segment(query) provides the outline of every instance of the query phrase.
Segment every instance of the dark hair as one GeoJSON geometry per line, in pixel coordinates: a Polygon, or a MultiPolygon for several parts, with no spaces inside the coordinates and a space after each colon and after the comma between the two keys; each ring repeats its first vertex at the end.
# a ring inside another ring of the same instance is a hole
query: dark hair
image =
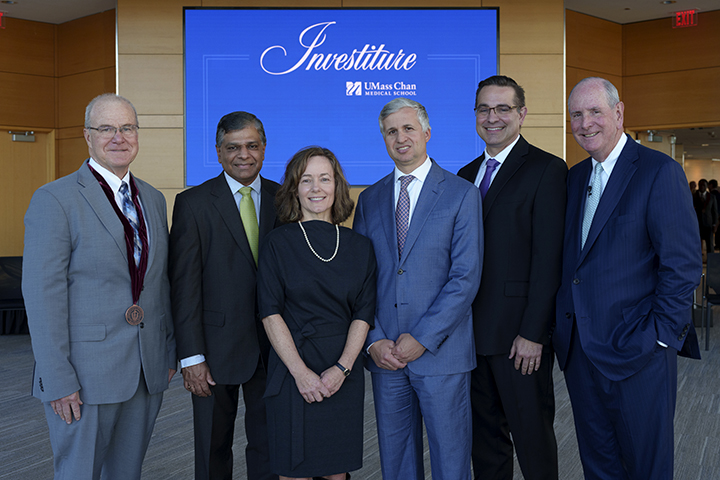
{"type": "Polygon", "coordinates": [[[473,108],[477,107],[477,99],[483,87],[489,86],[510,87],[514,89],[515,93],[515,97],[514,101],[518,107],[525,107],[525,93],[523,88],[517,84],[515,80],[509,77],[500,75],[496,75],[479,82],[476,92],[475,99],[475,104],[473,108]]]}
{"type": "Polygon", "coordinates": [[[314,156],[321,156],[328,159],[332,167],[335,184],[334,201],[331,214],[333,224],[339,224],[346,220],[352,212],[354,207],[354,201],[350,198],[349,187],[341,166],[335,155],[328,149],[317,146],[311,146],[298,151],[290,160],[287,165],[282,184],[276,195],[275,201],[278,217],[283,223],[298,222],[303,218],[298,196],[298,186],[301,178],[307,168],[308,160],[314,156]]]}
{"type": "Polygon", "coordinates": [[[717,188],[718,186],[718,182],[716,179],[712,179],[708,181],[708,186],[713,189],[717,188]]]}
{"type": "Polygon", "coordinates": [[[250,113],[242,111],[237,111],[225,115],[221,118],[217,126],[216,137],[216,146],[219,147],[221,145],[226,133],[234,131],[238,131],[251,126],[255,127],[260,137],[262,144],[266,146],[266,136],[262,122],[254,115],[250,113]]]}

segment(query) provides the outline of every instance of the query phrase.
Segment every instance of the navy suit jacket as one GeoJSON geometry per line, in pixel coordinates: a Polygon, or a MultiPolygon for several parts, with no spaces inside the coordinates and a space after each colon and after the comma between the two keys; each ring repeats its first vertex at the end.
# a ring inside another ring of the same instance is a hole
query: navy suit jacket
{"type": "Polygon", "coordinates": [[[553,342],[561,369],[565,367],[575,322],[583,350],[599,371],[611,380],[622,380],[639,371],[650,359],[658,340],[679,351],[685,346],[688,355],[699,359],[699,350],[691,315],[692,296],[703,274],[697,222],[685,174],[679,164],[668,156],[640,145],[628,137],[601,197],[585,246],[581,249],[581,230],[592,166],[590,157],[574,167],[568,173],[568,191],[564,245],[562,283],[557,296],[556,323],[553,342]]]}
{"type": "MultiPolygon", "coordinates": [[[[392,173],[368,188],[360,194],[353,229],[371,239],[376,253],[378,268],[375,328],[368,333],[366,346],[380,339],[396,340],[401,333],[409,333],[427,349],[419,358],[407,365],[410,370],[417,375],[440,375],[467,372],[473,369],[476,363],[471,316],[471,305],[479,287],[483,254],[483,233],[479,190],[472,184],[442,169],[433,161],[411,218],[402,258],[398,255],[394,197],[394,177],[392,173]]],[[[374,373],[388,373],[379,367],[368,357],[365,366],[374,373]]]]}

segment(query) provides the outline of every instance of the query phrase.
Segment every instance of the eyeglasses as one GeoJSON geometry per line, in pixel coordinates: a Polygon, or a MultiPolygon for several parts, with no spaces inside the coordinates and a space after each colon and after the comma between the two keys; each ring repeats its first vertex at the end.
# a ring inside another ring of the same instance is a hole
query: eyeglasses
{"type": "Polygon", "coordinates": [[[132,138],[138,135],[139,125],[125,125],[118,127],[107,125],[102,125],[98,127],[87,127],[88,129],[97,131],[101,138],[113,138],[116,134],[119,131],[124,138],[132,138]]]}
{"type": "Polygon", "coordinates": [[[510,106],[502,104],[494,107],[489,107],[485,105],[478,106],[474,110],[478,117],[488,117],[491,111],[495,111],[496,116],[506,116],[510,114],[513,109],[520,108],[519,106],[510,106]]]}

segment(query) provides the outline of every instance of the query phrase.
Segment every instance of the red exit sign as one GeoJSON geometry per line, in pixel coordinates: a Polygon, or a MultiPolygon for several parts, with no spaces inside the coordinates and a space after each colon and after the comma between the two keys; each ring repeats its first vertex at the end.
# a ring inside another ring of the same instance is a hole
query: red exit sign
{"type": "Polygon", "coordinates": [[[695,10],[690,10],[675,12],[673,16],[673,28],[678,28],[689,27],[698,25],[698,9],[693,9],[695,10]]]}

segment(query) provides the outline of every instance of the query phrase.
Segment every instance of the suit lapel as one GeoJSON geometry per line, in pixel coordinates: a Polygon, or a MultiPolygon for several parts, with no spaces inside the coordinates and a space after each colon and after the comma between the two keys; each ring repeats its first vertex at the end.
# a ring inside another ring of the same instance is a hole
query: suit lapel
{"type": "Polygon", "coordinates": [[[400,263],[402,263],[407,257],[419,235],[426,221],[428,216],[438,201],[444,189],[442,183],[444,180],[444,175],[440,167],[432,160],[432,165],[423,185],[418,201],[411,218],[407,236],[403,250],[403,254],[400,263]]]}
{"type": "MultiPolygon", "coordinates": [[[[588,251],[590,249],[615,209],[620,199],[624,193],[637,169],[634,163],[638,157],[636,145],[633,140],[628,138],[627,143],[620,155],[604,190],[593,219],[584,248],[580,256],[579,262],[582,262],[588,251]]],[[[582,224],[582,216],[579,223],[582,224]]]]}
{"type": "Polygon", "coordinates": [[[587,187],[590,180],[590,176],[592,169],[592,164],[590,159],[588,159],[572,169],[579,169],[578,174],[582,181],[569,186],[567,203],[566,220],[567,235],[571,238],[571,244],[564,248],[573,250],[565,252],[569,255],[574,251],[575,258],[579,258],[581,239],[582,223],[585,206],[587,199],[587,187]]]}
{"type": "Polygon", "coordinates": [[[485,219],[498,195],[521,166],[525,163],[528,150],[528,143],[521,136],[518,141],[508,156],[502,164],[491,185],[486,194],[483,204],[483,219],[485,219]]]}
{"type": "Polygon", "coordinates": [[[147,270],[149,271],[156,254],[157,242],[152,240],[157,238],[160,227],[163,223],[157,214],[157,210],[152,202],[149,192],[147,192],[145,183],[135,180],[135,183],[138,189],[138,193],[148,234],[149,250],[148,255],[147,270]]]}
{"type": "Polygon", "coordinates": [[[127,263],[127,247],[125,241],[125,236],[122,223],[118,217],[99,183],[90,170],[85,161],[78,172],[78,176],[79,192],[86,200],[100,221],[114,240],[124,259],[127,263]]]}
{"type": "Polygon", "coordinates": [[[213,205],[218,211],[236,243],[240,249],[251,262],[255,266],[255,261],[251,251],[249,245],[237,206],[223,173],[221,173],[213,182],[211,193],[213,205]]]}
{"type": "Polygon", "coordinates": [[[377,209],[369,209],[366,211],[379,211],[381,222],[388,244],[389,251],[394,252],[393,258],[398,260],[397,233],[397,229],[395,219],[394,190],[394,173],[392,173],[381,180],[382,184],[378,193],[373,201],[378,203],[377,209]]]}
{"type": "Polygon", "coordinates": [[[276,210],[274,204],[276,196],[267,189],[268,181],[261,177],[261,198],[260,211],[259,234],[258,244],[261,245],[265,235],[273,229],[276,221],[276,210]]]}

